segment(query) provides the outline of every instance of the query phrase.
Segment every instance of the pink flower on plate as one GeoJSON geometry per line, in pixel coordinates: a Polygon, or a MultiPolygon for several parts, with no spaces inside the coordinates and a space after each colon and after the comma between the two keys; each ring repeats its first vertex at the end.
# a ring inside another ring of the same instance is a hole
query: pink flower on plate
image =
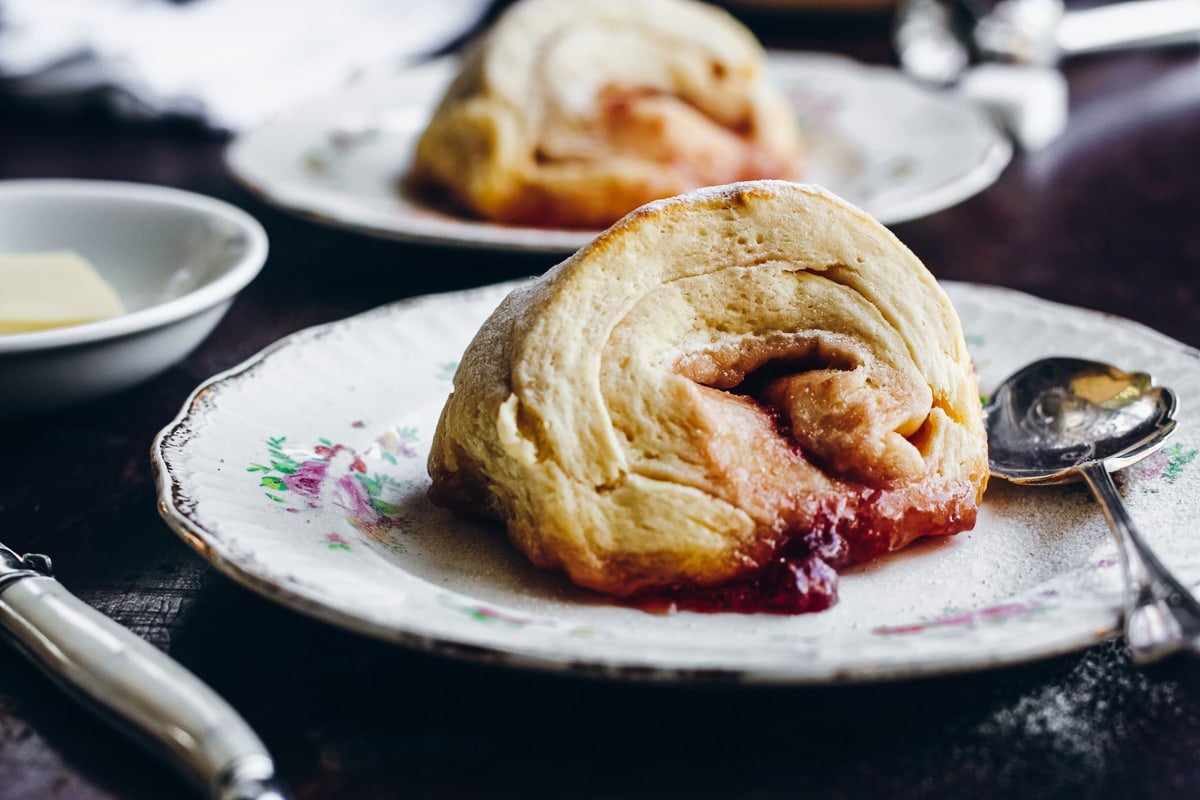
{"type": "Polygon", "coordinates": [[[1153,454],[1145,459],[1133,468],[1133,472],[1144,479],[1151,480],[1160,477],[1166,471],[1168,464],[1168,457],[1161,451],[1153,454]]]}
{"type": "Polygon", "coordinates": [[[348,473],[338,478],[335,505],[348,513],[352,518],[374,522],[378,514],[372,506],[366,489],[353,473],[348,473]]]}
{"type": "Polygon", "coordinates": [[[327,473],[328,463],[323,461],[307,461],[302,463],[295,472],[284,476],[283,480],[288,489],[307,497],[314,498],[318,496],[327,473]]]}
{"type": "Polygon", "coordinates": [[[917,633],[937,628],[965,626],[973,626],[980,623],[997,622],[1038,611],[1042,608],[1038,603],[1028,604],[1017,602],[1010,602],[974,610],[953,614],[922,622],[898,625],[885,625],[874,628],[871,632],[880,635],[892,635],[917,633]]]}

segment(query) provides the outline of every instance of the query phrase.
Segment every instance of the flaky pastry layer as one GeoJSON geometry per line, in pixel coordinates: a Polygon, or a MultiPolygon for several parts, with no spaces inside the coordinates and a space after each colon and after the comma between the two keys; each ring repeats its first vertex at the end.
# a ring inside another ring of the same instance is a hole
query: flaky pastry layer
{"type": "Polygon", "coordinates": [[[433,441],[429,464],[434,501],[468,514],[502,520],[513,542],[539,565],[562,569],[578,584],[621,596],[660,587],[713,586],[750,576],[791,539],[817,532],[844,537],[854,562],[902,547],[918,537],[970,529],[987,479],[987,456],[977,384],[957,316],[940,286],[914,255],[874,219],[821,189],[779,181],[757,181],[704,189],[639,208],[541,278],[512,293],[486,321],[464,355],[433,441]]]}
{"type": "Polygon", "coordinates": [[[799,178],[800,134],[790,109],[765,77],[763,49],[748,30],[721,9],[691,0],[525,0],[509,9],[473,48],[419,140],[410,179],[417,188],[440,194],[467,212],[496,221],[536,225],[602,228],[643,203],[698,187],[754,178],[799,178]]]}

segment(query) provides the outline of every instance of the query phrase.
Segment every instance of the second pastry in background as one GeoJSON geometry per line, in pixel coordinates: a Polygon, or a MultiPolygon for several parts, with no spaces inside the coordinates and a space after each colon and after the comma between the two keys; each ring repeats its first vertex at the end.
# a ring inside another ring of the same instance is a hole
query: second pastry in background
{"type": "Polygon", "coordinates": [[[525,0],[511,7],[470,51],[418,143],[410,180],[423,193],[436,195],[464,213],[499,222],[562,227],[603,228],[645,202],[703,186],[764,177],[795,179],[801,176],[802,138],[791,110],[765,74],[765,53],[751,32],[723,10],[691,0],[525,0]]]}

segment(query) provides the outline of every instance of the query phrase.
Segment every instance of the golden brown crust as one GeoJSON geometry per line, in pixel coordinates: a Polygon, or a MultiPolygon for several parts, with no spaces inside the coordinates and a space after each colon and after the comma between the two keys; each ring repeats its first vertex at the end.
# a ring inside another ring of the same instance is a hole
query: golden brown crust
{"type": "Polygon", "coordinates": [[[470,213],[501,222],[555,226],[601,228],[648,201],[703,186],[761,177],[799,178],[800,136],[791,111],[765,78],[763,51],[751,34],[724,11],[690,0],[525,0],[508,10],[471,52],[419,140],[410,177],[414,185],[433,189],[470,213]]]}
{"type": "Polygon", "coordinates": [[[910,251],[870,217],[820,189],[783,182],[762,181],[705,189],[638,209],[534,283],[510,295],[484,325],[464,355],[429,458],[434,502],[504,521],[512,541],[536,563],[565,570],[575,582],[621,596],[652,587],[722,584],[757,570],[788,537],[818,529],[843,535],[857,560],[902,547],[916,537],[971,528],[988,471],[977,387],[956,315],[941,288],[910,251]]]}

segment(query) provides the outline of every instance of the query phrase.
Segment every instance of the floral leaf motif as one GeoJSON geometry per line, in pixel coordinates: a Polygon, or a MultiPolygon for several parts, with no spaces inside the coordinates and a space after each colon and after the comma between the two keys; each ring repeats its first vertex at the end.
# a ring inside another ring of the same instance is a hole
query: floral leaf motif
{"type": "Polygon", "coordinates": [[[1177,443],[1163,451],[1168,460],[1163,475],[1168,484],[1174,484],[1181,476],[1184,468],[1194,460],[1197,454],[1197,449],[1184,450],[1182,444],[1177,443]]]}
{"type": "Polygon", "coordinates": [[[369,496],[378,496],[382,490],[383,478],[378,474],[368,476],[364,474],[359,474],[358,479],[359,483],[365,488],[369,496]]]}
{"type": "Polygon", "coordinates": [[[267,437],[267,450],[272,459],[271,468],[277,471],[284,472],[290,470],[294,470],[299,466],[299,462],[283,449],[287,440],[286,436],[280,437],[267,437]]]}
{"type": "MultiPolygon", "coordinates": [[[[260,485],[269,490],[265,494],[273,503],[288,503],[278,492],[295,496],[287,511],[297,513],[305,509],[320,509],[325,496],[324,488],[331,477],[331,467],[340,471],[333,486],[332,503],[345,512],[347,522],[372,540],[389,547],[395,544],[393,537],[395,532],[407,532],[412,522],[401,514],[401,507],[382,498],[385,493],[397,491],[400,485],[390,474],[369,472],[366,456],[370,451],[361,455],[352,448],[322,437],[307,455],[292,455],[283,450],[288,437],[266,437],[267,449],[272,458],[269,465],[254,463],[247,468],[247,472],[259,474],[260,485]],[[350,459],[346,464],[342,459],[335,460],[339,453],[350,459]]],[[[406,427],[388,433],[376,440],[376,445],[382,449],[380,456],[394,464],[397,455],[409,458],[417,456],[409,442],[418,440],[419,430],[415,427],[406,427]]],[[[350,542],[328,539],[330,549],[350,549],[350,542]]]]}
{"type": "Polygon", "coordinates": [[[1144,493],[1155,494],[1159,492],[1163,484],[1174,485],[1182,476],[1185,469],[1196,457],[1199,451],[1195,448],[1186,448],[1183,443],[1174,443],[1147,458],[1133,468],[1133,473],[1148,483],[1140,488],[1144,493]]]}

